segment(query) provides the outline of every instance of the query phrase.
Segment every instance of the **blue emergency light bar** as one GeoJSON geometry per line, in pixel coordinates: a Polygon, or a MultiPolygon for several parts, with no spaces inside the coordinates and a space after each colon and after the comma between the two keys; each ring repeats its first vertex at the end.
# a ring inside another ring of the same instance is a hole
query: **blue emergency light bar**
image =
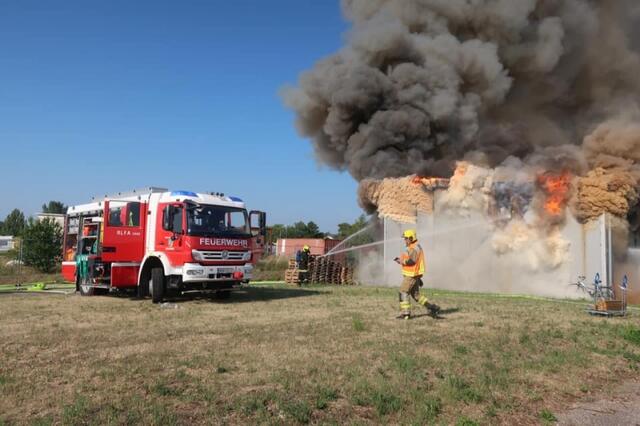
{"type": "Polygon", "coordinates": [[[235,202],[242,202],[244,201],[240,198],[234,196],[230,196],[229,199],[235,202]]]}
{"type": "Polygon", "coordinates": [[[171,196],[183,196],[196,197],[197,199],[198,195],[194,192],[190,191],[178,190],[180,191],[175,191],[171,192],[171,196]]]}

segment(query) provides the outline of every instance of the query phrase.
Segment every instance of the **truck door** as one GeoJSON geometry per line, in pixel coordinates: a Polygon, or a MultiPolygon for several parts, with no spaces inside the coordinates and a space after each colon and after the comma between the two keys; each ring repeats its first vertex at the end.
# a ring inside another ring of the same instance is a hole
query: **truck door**
{"type": "Polygon", "coordinates": [[[264,253],[264,249],[266,244],[266,213],[259,211],[251,211],[249,214],[252,239],[252,263],[256,263],[260,260],[264,253]]]}
{"type": "Polygon", "coordinates": [[[135,201],[130,202],[124,201],[107,201],[105,204],[104,225],[102,247],[102,260],[106,262],[141,262],[144,256],[145,232],[148,204],[135,201]]]}
{"type": "Polygon", "coordinates": [[[186,222],[184,207],[182,203],[159,204],[159,212],[156,235],[156,250],[167,252],[170,259],[177,261],[171,253],[182,250],[182,237],[184,233],[186,222]]]}

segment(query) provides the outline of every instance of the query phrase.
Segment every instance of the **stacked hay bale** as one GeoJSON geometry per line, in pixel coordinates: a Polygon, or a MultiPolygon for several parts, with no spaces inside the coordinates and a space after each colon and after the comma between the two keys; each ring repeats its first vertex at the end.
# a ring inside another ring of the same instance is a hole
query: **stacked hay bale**
{"type": "Polygon", "coordinates": [[[433,213],[433,197],[432,190],[436,187],[445,186],[448,182],[444,179],[430,179],[413,176],[408,176],[401,178],[387,178],[382,180],[366,179],[360,182],[358,192],[360,206],[370,213],[376,212],[382,217],[386,217],[404,223],[416,223],[416,212],[427,213],[433,213]]]}

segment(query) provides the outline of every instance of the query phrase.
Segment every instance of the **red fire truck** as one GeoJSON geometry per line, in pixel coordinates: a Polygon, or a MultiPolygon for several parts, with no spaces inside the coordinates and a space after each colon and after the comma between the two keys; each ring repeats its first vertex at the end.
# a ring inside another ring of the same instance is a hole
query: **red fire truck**
{"type": "Polygon", "coordinates": [[[115,289],[136,289],[139,297],[151,296],[154,303],[161,302],[168,294],[191,290],[213,290],[221,297],[228,297],[230,290],[250,281],[254,262],[259,258],[264,241],[266,214],[258,211],[247,212],[244,202],[239,198],[226,196],[221,193],[197,193],[189,191],[169,191],[163,188],[148,188],[127,193],[120,193],[86,204],[69,207],[65,220],[64,248],[62,270],[64,278],[75,283],[77,291],[86,296],[115,289]]]}

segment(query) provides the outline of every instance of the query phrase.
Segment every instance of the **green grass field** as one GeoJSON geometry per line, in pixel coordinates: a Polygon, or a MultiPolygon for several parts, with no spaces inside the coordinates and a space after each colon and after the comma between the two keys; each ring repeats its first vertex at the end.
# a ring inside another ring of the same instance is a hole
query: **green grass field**
{"type": "Polygon", "coordinates": [[[584,313],[582,303],[444,292],[429,292],[444,310],[441,320],[424,316],[408,321],[396,321],[397,295],[394,289],[353,287],[320,287],[292,288],[280,284],[256,285],[223,302],[204,297],[183,298],[167,308],[125,296],[85,297],[73,295],[0,294],[0,424],[273,424],[547,424],[572,402],[615,387],[620,382],[640,375],[640,320],[636,310],[630,318],[616,319],[593,318],[584,313]]]}

